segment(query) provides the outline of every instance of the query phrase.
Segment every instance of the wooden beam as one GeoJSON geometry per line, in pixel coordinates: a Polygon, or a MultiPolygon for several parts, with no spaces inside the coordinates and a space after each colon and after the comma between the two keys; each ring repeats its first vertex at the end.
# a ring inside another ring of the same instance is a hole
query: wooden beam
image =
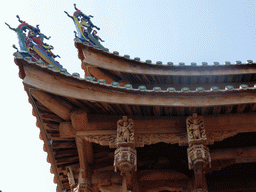
{"type": "Polygon", "coordinates": [[[91,169],[90,164],[92,164],[94,163],[94,159],[92,146],[91,143],[85,140],[78,136],[76,136],[76,142],[79,159],[80,169],[80,171],[82,178],[86,180],[90,178],[91,173],[91,169]]]}
{"type": "Polygon", "coordinates": [[[187,178],[189,177],[184,174],[176,171],[170,170],[140,170],[138,173],[138,180],[141,181],[154,181],[157,177],[160,180],[180,180],[189,179],[187,178]]]}
{"type": "Polygon", "coordinates": [[[53,142],[51,146],[53,149],[57,149],[72,148],[76,148],[76,146],[75,142],[66,142],[68,141],[63,142],[59,142],[55,141],[57,142],[53,142]]]}
{"type": "MultiPolygon", "coordinates": [[[[163,118],[149,117],[145,118],[139,117],[128,117],[133,119],[134,123],[134,127],[136,138],[136,147],[142,147],[146,144],[152,144],[160,142],[171,143],[173,144],[178,143],[181,145],[187,145],[187,136],[185,121],[186,123],[186,117],[161,117],[163,118]]],[[[256,132],[256,113],[249,113],[245,114],[216,115],[210,116],[204,116],[204,124],[207,136],[208,144],[214,144],[215,141],[221,141],[226,138],[231,137],[239,133],[248,132],[256,132]]],[[[108,146],[111,148],[116,148],[116,120],[117,116],[101,116],[101,120],[96,120],[98,115],[95,115],[82,131],[77,131],[76,135],[87,140],[87,141],[97,143],[104,146],[108,146]],[[104,119],[108,117],[108,120],[104,120],[104,119]]]]}
{"type": "Polygon", "coordinates": [[[94,164],[94,154],[93,150],[92,143],[91,143],[87,141],[85,141],[86,150],[85,151],[87,160],[89,165],[90,165],[94,164]]]}
{"type": "Polygon", "coordinates": [[[57,150],[55,153],[55,158],[59,158],[67,156],[73,156],[78,155],[77,149],[67,149],[65,150],[57,150]]]}
{"type": "Polygon", "coordinates": [[[76,135],[76,131],[72,125],[71,122],[64,122],[60,123],[59,127],[60,137],[63,138],[74,138],[76,135]]]}
{"type": "MultiPolygon", "coordinates": [[[[204,122],[206,133],[213,131],[230,130],[236,130],[239,132],[250,132],[256,131],[256,113],[248,113],[244,114],[239,114],[217,115],[208,115],[204,116],[204,122]]],[[[136,133],[156,133],[175,132],[186,132],[186,117],[151,117],[149,116],[145,117],[129,116],[129,118],[132,118],[134,122],[134,128],[136,133]]],[[[120,117],[112,115],[92,115],[80,112],[79,116],[82,120],[83,113],[87,118],[87,123],[81,124],[80,130],[85,131],[100,131],[104,132],[106,130],[116,130],[116,123],[120,117]]]]}
{"type": "Polygon", "coordinates": [[[256,147],[247,147],[243,148],[222,149],[216,150],[211,150],[211,157],[212,161],[222,159],[235,159],[236,163],[239,163],[244,162],[244,163],[248,162],[246,161],[251,162],[251,160],[256,158],[256,147]]]}
{"type": "Polygon", "coordinates": [[[80,170],[81,168],[84,172],[83,178],[87,177],[86,176],[86,172],[88,171],[88,164],[87,159],[85,154],[85,150],[84,141],[82,138],[78,137],[76,137],[76,142],[79,158],[80,170]]]}
{"type": "Polygon", "coordinates": [[[57,98],[54,96],[39,90],[33,89],[30,91],[32,96],[39,102],[51,111],[60,117],[65,120],[70,120],[70,114],[73,106],[65,102],[59,98],[57,98]]]}
{"type": "MultiPolygon", "coordinates": [[[[100,79],[105,79],[106,83],[111,84],[111,83],[116,81],[116,79],[108,74],[104,73],[103,71],[98,68],[95,67],[95,66],[84,64],[86,63],[82,63],[82,65],[84,65],[87,70],[87,73],[88,71],[89,72],[88,76],[92,75],[93,77],[102,78],[100,79]]],[[[84,69],[85,73],[86,73],[86,72],[84,69]]]]}

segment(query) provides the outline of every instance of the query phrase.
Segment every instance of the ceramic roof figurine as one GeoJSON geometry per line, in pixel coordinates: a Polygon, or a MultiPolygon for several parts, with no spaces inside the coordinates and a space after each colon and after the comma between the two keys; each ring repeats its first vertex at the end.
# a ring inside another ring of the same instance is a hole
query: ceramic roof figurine
{"type": "Polygon", "coordinates": [[[14,47],[24,58],[27,57],[31,57],[32,61],[37,61],[41,60],[46,63],[54,65],[56,69],[61,69],[62,67],[59,63],[59,62],[55,60],[56,57],[60,57],[59,55],[55,55],[51,50],[55,49],[54,48],[53,46],[48,44],[44,42],[44,39],[48,40],[51,38],[44,35],[44,34],[40,32],[39,25],[36,25],[36,27],[34,27],[30,25],[24,21],[23,22],[17,14],[18,21],[21,23],[17,28],[12,28],[9,24],[5,23],[10,29],[16,32],[18,37],[20,49],[19,52],[15,45],[14,47]]]}

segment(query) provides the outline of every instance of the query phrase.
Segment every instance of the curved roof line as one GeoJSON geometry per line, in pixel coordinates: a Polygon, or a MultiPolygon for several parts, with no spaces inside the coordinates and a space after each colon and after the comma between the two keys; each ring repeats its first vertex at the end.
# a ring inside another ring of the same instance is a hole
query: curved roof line
{"type": "Polygon", "coordinates": [[[185,65],[185,63],[181,63],[178,65],[173,65],[173,63],[168,65],[163,65],[162,62],[158,62],[155,64],[149,64],[147,61],[143,62],[136,58],[134,60],[129,58],[126,56],[119,56],[117,52],[110,53],[101,49],[93,47],[87,44],[79,42],[75,39],[75,44],[78,49],[79,53],[79,57],[85,66],[91,66],[110,71],[113,71],[117,73],[142,74],[144,75],[175,76],[208,76],[219,75],[252,74],[256,74],[256,64],[252,60],[248,60],[246,65],[237,60],[237,64],[231,64],[230,62],[226,62],[224,66],[215,61],[213,65],[208,65],[205,61],[200,67],[194,63],[190,65],[185,65]]]}
{"type": "Polygon", "coordinates": [[[241,62],[243,61],[237,60],[233,65],[230,61],[226,61],[223,65],[216,61],[211,64],[210,64],[207,62],[202,62],[201,65],[196,64],[198,63],[192,62],[191,61],[190,65],[186,65],[184,62],[180,62],[177,64],[172,63],[174,62],[168,62],[165,64],[161,61],[157,61],[156,63],[152,63],[152,60],[148,60],[142,61],[141,62],[140,57],[134,57],[133,59],[128,55],[126,54],[122,56],[121,54],[120,56],[118,51],[109,52],[109,50],[108,48],[102,49],[100,47],[96,46],[91,46],[90,44],[81,42],[79,39],[75,38],[74,41],[75,41],[75,45],[79,50],[80,46],[83,46],[90,51],[99,52],[104,55],[107,55],[112,56],[117,58],[126,60],[127,61],[134,62],[138,64],[144,64],[156,66],[176,66],[197,67],[201,67],[212,66],[210,67],[217,66],[222,66],[237,65],[256,64],[253,60],[247,60],[246,63],[241,62]]]}
{"type": "Polygon", "coordinates": [[[64,70],[57,70],[51,65],[46,66],[42,63],[30,62],[29,58],[23,59],[15,58],[15,62],[20,68],[20,72],[23,73],[23,83],[53,94],[84,100],[121,104],[147,105],[185,107],[205,107],[219,105],[241,104],[248,103],[256,103],[256,87],[249,87],[245,85],[240,86],[240,88],[235,88],[232,86],[226,86],[226,90],[220,90],[216,87],[206,91],[202,88],[198,89],[195,91],[191,91],[187,88],[183,88],[181,91],[169,90],[163,91],[158,88],[151,90],[147,90],[144,85],[137,89],[133,89],[130,87],[118,87],[116,83],[109,85],[104,83],[104,80],[95,81],[91,78],[80,78],[77,73],[70,75],[64,70]]]}

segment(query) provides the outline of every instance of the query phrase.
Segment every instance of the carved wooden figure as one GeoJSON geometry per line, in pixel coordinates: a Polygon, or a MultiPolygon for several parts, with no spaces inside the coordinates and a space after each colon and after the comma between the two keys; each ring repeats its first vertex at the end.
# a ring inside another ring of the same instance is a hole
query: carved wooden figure
{"type": "Polygon", "coordinates": [[[117,144],[128,143],[134,143],[134,128],[133,130],[134,125],[133,121],[131,119],[127,119],[127,116],[123,116],[123,119],[119,120],[117,123],[117,144]]]}
{"type": "Polygon", "coordinates": [[[203,117],[198,117],[197,114],[193,114],[193,116],[192,117],[188,117],[186,122],[187,126],[188,140],[189,144],[202,143],[206,143],[206,139],[207,141],[205,130],[203,117]]]}

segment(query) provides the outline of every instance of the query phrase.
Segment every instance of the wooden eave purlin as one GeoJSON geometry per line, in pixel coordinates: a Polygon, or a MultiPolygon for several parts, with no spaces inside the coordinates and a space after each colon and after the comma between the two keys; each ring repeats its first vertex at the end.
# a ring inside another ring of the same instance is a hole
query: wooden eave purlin
{"type": "Polygon", "coordinates": [[[141,91],[122,89],[90,82],[83,79],[80,79],[65,75],[58,72],[54,72],[46,68],[42,68],[36,64],[32,65],[22,60],[25,76],[23,83],[30,86],[49,93],[65,97],[94,102],[98,102],[118,104],[136,105],[157,106],[189,107],[205,107],[227,105],[237,105],[251,103],[256,103],[256,89],[241,90],[220,92],[172,92],[174,93],[166,92],[151,92],[141,91]]]}
{"type": "Polygon", "coordinates": [[[177,66],[157,65],[149,64],[129,59],[122,57],[88,46],[81,43],[76,43],[76,47],[78,48],[80,55],[83,54],[83,57],[81,57],[83,64],[100,68],[105,69],[111,71],[127,73],[136,74],[152,75],[167,76],[203,76],[226,75],[233,75],[252,74],[256,74],[256,64],[245,64],[234,65],[202,66],[189,66],[191,65],[183,66],[177,66]]]}

